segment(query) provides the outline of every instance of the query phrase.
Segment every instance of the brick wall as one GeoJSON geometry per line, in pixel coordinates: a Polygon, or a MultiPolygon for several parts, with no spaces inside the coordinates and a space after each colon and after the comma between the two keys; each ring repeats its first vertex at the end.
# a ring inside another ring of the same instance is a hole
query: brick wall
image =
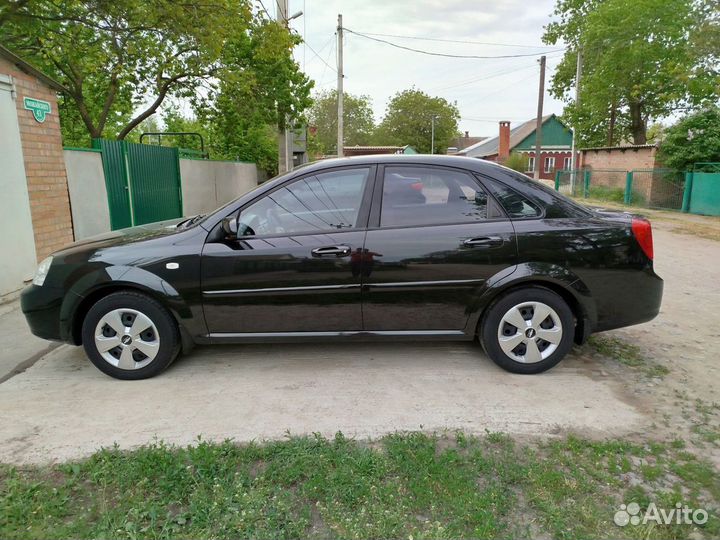
{"type": "Polygon", "coordinates": [[[37,257],[40,261],[53,251],[73,241],[73,230],[57,103],[55,91],[33,76],[27,74],[5,59],[0,58],[0,72],[13,76],[17,97],[16,102],[18,118],[33,226],[37,257]],[[35,121],[32,111],[24,109],[24,100],[26,96],[46,101],[51,104],[51,113],[47,115],[44,124],[35,121]]]}
{"type": "Polygon", "coordinates": [[[590,150],[581,150],[581,168],[602,169],[617,169],[627,171],[638,169],[651,169],[656,167],[656,147],[643,147],[639,148],[621,148],[590,150]]]}

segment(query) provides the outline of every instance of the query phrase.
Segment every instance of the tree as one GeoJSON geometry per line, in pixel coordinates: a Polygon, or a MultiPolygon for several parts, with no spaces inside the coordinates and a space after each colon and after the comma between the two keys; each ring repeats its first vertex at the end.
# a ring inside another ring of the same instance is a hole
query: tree
{"type": "MultiPolygon", "coordinates": [[[[315,152],[322,154],[337,153],[337,90],[319,92],[313,98],[313,104],[308,112],[308,122],[317,129],[314,134],[315,152]]],[[[375,127],[371,102],[369,96],[345,93],[343,97],[344,146],[370,145],[375,127]]]]}
{"type": "Polygon", "coordinates": [[[665,130],[664,139],[660,146],[658,159],[665,166],[680,171],[692,170],[693,164],[700,162],[720,162],[720,108],[716,106],[687,116],[665,130]]]}
{"type": "Polygon", "coordinates": [[[135,127],[154,113],[168,96],[188,96],[203,81],[216,74],[224,41],[232,34],[247,31],[251,14],[249,2],[242,0],[206,0],[202,3],[165,0],[82,1],[78,0],[33,0],[10,12],[2,26],[2,41],[61,82],[70,91],[65,100],[72,102],[90,137],[115,136],[122,139],[135,127]]]}
{"type": "Polygon", "coordinates": [[[277,129],[295,125],[304,121],[304,113],[311,103],[310,92],[313,83],[302,72],[292,56],[292,50],[300,41],[299,37],[275,22],[256,16],[252,22],[252,31],[235,35],[228,43],[222,56],[222,67],[218,73],[218,81],[205,98],[195,100],[195,115],[208,130],[211,151],[213,156],[253,162],[270,174],[277,172],[277,129]]]}
{"type": "Polygon", "coordinates": [[[717,26],[711,6],[715,0],[557,0],[555,15],[560,19],[547,25],[543,39],[547,44],[566,43],[568,48],[552,79],[551,93],[569,103],[562,115],[577,131],[581,145],[604,145],[630,139],[636,144],[644,144],[647,138],[648,121],[665,117],[678,109],[699,107],[717,99],[718,69],[717,47],[691,38],[704,27],[708,33],[717,26]],[[580,88],[580,108],[573,102],[577,54],[579,48],[583,55],[583,71],[580,88]]]}
{"type": "Polygon", "coordinates": [[[435,116],[435,153],[445,153],[450,142],[457,134],[460,115],[456,105],[438,97],[432,97],[416,88],[412,88],[395,94],[388,104],[385,115],[377,131],[376,142],[380,144],[399,145],[409,145],[422,153],[430,153],[431,147],[432,117],[435,116]]]}

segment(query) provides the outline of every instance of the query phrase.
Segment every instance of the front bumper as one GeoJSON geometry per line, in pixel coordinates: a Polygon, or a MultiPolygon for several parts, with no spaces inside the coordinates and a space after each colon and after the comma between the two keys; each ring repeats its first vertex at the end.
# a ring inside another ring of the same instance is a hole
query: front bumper
{"type": "Polygon", "coordinates": [[[60,314],[63,296],[63,290],[50,287],[31,284],[23,290],[20,297],[21,307],[32,333],[38,337],[49,340],[62,341],[60,325],[60,314]]]}

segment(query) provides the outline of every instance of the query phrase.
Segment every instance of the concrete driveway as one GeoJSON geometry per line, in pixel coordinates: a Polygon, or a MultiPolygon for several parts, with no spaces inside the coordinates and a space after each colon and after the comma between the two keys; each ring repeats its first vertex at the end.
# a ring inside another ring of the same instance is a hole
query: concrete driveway
{"type": "MultiPolygon", "coordinates": [[[[81,349],[63,345],[38,360],[31,367],[0,384],[0,463],[40,463],[84,456],[103,446],[133,447],[157,439],[179,444],[191,443],[198,438],[245,441],[316,432],[331,436],[339,430],[350,436],[371,437],[397,430],[463,430],[470,433],[483,433],[487,430],[526,435],[560,434],[570,430],[600,437],[642,431],[651,424],[660,391],[637,391],[639,385],[646,389],[655,383],[637,382],[586,352],[575,352],[550,372],[535,376],[510,375],[495,366],[476,344],[421,343],[391,344],[322,344],[201,347],[176,362],[165,374],[147,381],[127,382],[112,380],[92,366],[81,349]]],[[[688,296],[688,280],[694,280],[699,263],[720,283],[720,244],[714,241],[655,229],[658,272],[666,279],[666,308],[654,322],[616,333],[650,351],[654,360],[672,367],[668,384],[675,384],[676,351],[683,350],[682,383],[715,392],[718,380],[718,369],[707,370],[708,350],[698,345],[695,321],[712,316],[720,328],[720,319],[710,304],[719,305],[716,292],[704,292],[707,304],[698,301],[702,286],[688,296]],[[696,345],[690,350],[683,340],[696,345]]],[[[25,336],[3,336],[2,348],[6,351],[25,336]]],[[[717,338],[707,334],[707,346],[717,338]]]]}

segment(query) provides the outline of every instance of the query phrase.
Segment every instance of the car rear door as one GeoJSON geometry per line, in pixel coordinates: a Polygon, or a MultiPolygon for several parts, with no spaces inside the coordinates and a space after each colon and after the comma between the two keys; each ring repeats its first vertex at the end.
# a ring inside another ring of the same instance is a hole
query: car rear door
{"type": "Polygon", "coordinates": [[[517,251],[515,235],[512,224],[474,176],[465,170],[424,165],[387,165],[379,169],[364,251],[363,313],[365,331],[407,332],[425,331],[441,334],[457,334],[463,332],[486,280],[517,264],[517,251]]]}
{"type": "Polygon", "coordinates": [[[205,318],[212,337],[223,338],[304,333],[359,331],[362,327],[359,255],[362,251],[376,167],[366,165],[325,170],[300,177],[269,192],[240,209],[237,239],[207,242],[202,255],[202,289],[205,318]]]}

